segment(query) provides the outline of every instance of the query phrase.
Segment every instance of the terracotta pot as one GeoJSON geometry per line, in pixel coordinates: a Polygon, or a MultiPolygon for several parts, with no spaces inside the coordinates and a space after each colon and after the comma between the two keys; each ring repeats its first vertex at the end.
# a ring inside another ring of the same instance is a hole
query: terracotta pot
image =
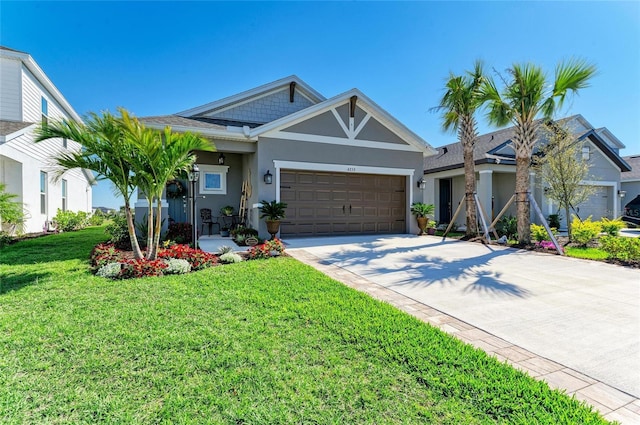
{"type": "Polygon", "coordinates": [[[428,218],[426,217],[417,217],[418,227],[419,225],[420,233],[417,235],[423,235],[427,234],[425,232],[426,226],[427,228],[428,218]]]}
{"type": "Polygon", "coordinates": [[[271,236],[271,239],[274,239],[276,234],[278,233],[280,225],[280,220],[266,220],[268,234],[269,232],[271,236]]]}

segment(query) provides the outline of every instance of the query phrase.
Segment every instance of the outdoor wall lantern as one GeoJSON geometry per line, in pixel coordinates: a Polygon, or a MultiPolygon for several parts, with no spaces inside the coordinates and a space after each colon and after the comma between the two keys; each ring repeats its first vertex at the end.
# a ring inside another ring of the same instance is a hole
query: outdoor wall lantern
{"type": "Polygon", "coordinates": [[[422,190],[425,190],[426,188],[426,180],[423,180],[425,179],[421,177],[417,182],[417,187],[422,190]]]}
{"type": "Polygon", "coordinates": [[[622,190],[618,190],[618,192],[617,192],[620,198],[624,198],[626,194],[626,191],[622,190]]]}
{"type": "Polygon", "coordinates": [[[194,245],[194,248],[198,248],[197,242],[196,203],[196,184],[199,179],[200,175],[199,167],[194,163],[191,168],[188,174],[188,178],[190,182],[190,209],[191,213],[192,235],[192,241],[194,245]]]}
{"type": "Polygon", "coordinates": [[[264,173],[264,183],[267,184],[272,184],[273,180],[273,176],[268,169],[265,175],[264,173]]]}
{"type": "Polygon", "coordinates": [[[218,159],[218,164],[220,165],[224,165],[225,163],[225,159],[226,159],[224,154],[222,153],[220,153],[218,159]]]}

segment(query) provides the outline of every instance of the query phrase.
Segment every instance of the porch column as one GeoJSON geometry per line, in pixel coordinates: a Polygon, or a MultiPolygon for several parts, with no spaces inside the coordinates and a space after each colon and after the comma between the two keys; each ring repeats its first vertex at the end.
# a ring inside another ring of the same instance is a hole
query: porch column
{"type": "Polygon", "coordinates": [[[492,219],[492,202],[493,190],[492,186],[493,178],[492,176],[493,172],[492,170],[480,170],[479,173],[479,179],[477,187],[477,192],[479,200],[484,210],[488,216],[487,218],[490,222],[492,219]]]}

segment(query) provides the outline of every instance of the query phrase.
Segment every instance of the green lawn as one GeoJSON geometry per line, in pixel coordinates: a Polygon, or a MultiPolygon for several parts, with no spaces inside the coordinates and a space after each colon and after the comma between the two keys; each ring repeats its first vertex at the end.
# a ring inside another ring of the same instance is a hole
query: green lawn
{"type": "Polygon", "coordinates": [[[91,247],[105,238],[101,228],[90,228],[80,232],[48,236],[5,247],[0,254],[0,423],[92,423],[355,424],[409,424],[413,423],[458,424],[510,423],[524,424],[607,423],[585,406],[402,312],[347,287],[288,257],[216,267],[188,275],[121,281],[111,281],[89,275],[87,261],[91,247]]]}
{"type": "Polygon", "coordinates": [[[567,256],[571,257],[584,259],[597,260],[601,261],[606,260],[608,256],[607,252],[597,248],[583,247],[573,247],[569,246],[565,248],[565,252],[567,256]]]}

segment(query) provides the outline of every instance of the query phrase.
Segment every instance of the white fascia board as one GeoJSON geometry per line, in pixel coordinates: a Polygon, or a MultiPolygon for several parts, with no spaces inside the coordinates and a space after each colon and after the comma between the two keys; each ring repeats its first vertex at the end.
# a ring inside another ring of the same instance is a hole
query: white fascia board
{"type": "Polygon", "coordinates": [[[412,176],[415,174],[415,170],[411,169],[384,167],[376,167],[354,164],[317,163],[309,162],[290,161],[282,160],[273,160],[274,166],[276,170],[285,169],[289,169],[310,171],[339,172],[363,174],[393,175],[412,176]]]}
{"type": "Polygon", "coordinates": [[[250,98],[262,97],[265,92],[273,92],[278,90],[292,82],[296,82],[296,88],[302,92],[306,92],[306,97],[315,102],[321,102],[325,100],[325,97],[295,75],[290,76],[272,82],[222,99],[177,113],[176,115],[187,117],[204,113],[211,110],[218,109],[243,103],[250,98]]]}
{"type": "Polygon", "coordinates": [[[602,128],[594,131],[601,136],[599,137],[605,138],[605,137],[611,141],[612,141],[615,146],[620,149],[624,149],[626,147],[608,128],[604,127],[602,128]]]}
{"type": "Polygon", "coordinates": [[[398,151],[421,152],[423,151],[412,145],[405,145],[393,143],[373,141],[357,139],[354,140],[346,138],[299,133],[286,132],[280,131],[272,131],[262,137],[271,137],[279,139],[300,141],[316,143],[321,143],[346,146],[364,147],[368,148],[398,151]]]}
{"type": "Polygon", "coordinates": [[[321,103],[309,107],[256,128],[251,131],[251,136],[255,137],[260,136],[270,136],[267,133],[275,132],[321,114],[348,100],[354,95],[358,97],[358,106],[366,112],[368,112],[401,138],[409,143],[426,156],[434,155],[438,152],[434,149],[425,141],[402,124],[381,108],[370,99],[357,89],[352,89],[346,92],[329,99],[321,103]]]}
{"type": "Polygon", "coordinates": [[[145,123],[145,127],[162,130],[168,126],[173,130],[179,132],[188,132],[205,136],[208,136],[237,141],[256,143],[257,139],[247,136],[241,127],[227,127],[227,130],[208,129],[199,127],[175,126],[150,123],[145,123]]]}
{"type": "Polygon", "coordinates": [[[0,55],[10,58],[20,60],[44,87],[56,100],[71,117],[74,120],[78,122],[82,122],[82,119],[65,98],[62,94],[35,61],[29,54],[11,51],[0,50],[0,55]]]}
{"type": "Polygon", "coordinates": [[[0,136],[0,143],[5,143],[10,141],[35,129],[36,128],[36,124],[32,124],[15,132],[8,134],[4,136],[0,136]]]}

